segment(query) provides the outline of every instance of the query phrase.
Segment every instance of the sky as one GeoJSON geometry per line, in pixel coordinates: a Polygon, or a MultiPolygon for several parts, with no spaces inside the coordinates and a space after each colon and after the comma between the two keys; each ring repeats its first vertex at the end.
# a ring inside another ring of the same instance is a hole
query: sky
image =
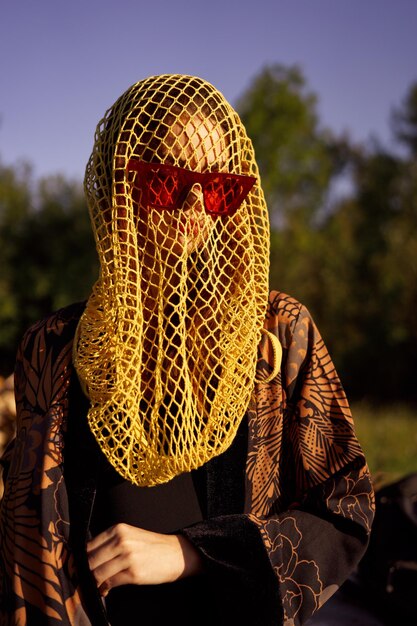
{"type": "Polygon", "coordinates": [[[35,178],[59,173],[81,181],[92,146],[96,124],[113,102],[132,84],[150,75],[166,73],[183,73],[199,76],[213,83],[233,105],[264,66],[278,63],[288,66],[298,65],[306,78],[308,89],[318,96],[317,110],[321,124],[337,133],[347,132],[353,141],[364,142],[374,138],[387,147],[392,147],[389,120],[392,109],[400,105],[412,83],[417,81],[417,0],[204,0],[146,0],[20,0],[13,2],[3,0],[0,12],[0,163],[13,166],[24,160],[32,163],[35,178]]]}

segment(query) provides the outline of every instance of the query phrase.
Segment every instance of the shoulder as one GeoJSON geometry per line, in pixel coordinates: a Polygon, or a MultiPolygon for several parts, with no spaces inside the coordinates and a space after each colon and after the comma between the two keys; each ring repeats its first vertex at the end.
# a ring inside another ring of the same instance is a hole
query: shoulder
{"type": "Polygon", "coordinates": [[[85,307],[85,302],[77,302],[62,308],[44,317],[29,327],[23,336],[19,349],[23,357],[36,350],[41,351],[55,347],[58,349],[72,342],[77,325],[81,315],[85,307]]]}
{"type": "MultiPolygon", "coordinates": [[[[291,384],[297,377],[301,370],[313,356],[327,361],[328,353],[318,329],[307,307],[292,296],[280,291],[270,291],[264,325],[264,329],[277,336],[283,352],[282,362],[286,375],[287,386],[291,384]]],[[[264,346],[268,343],[265,336],[261,338],[260,351],[263,356],[268,348],[264,346]]],[[[264,360],[271,361],[264,356],[264,360]]]]}
{"type": "Polygon", "coordinates": [[[277,317],[285,318],[289,321],[297,319],[301,311],[304,307],[298,300],[286,293],[272,289],[269,294],[266,316],[267,319],[277,317]]]}
{"type": "Polygon", "coordinates": [[[71,364],[73,341],[78,322],[84,309],[85,303],[75,303],[60,309],[41,319],[30,327],[23,336],[17,351],[14,374],[16,405],[26,403],[27,406],[34,406],[40,403],[45,410],[50,399],[57,389],[62,388],[63,377],[71,364]]]}
{"type": "Polygon", "coordinates": [[[293,334],[296,330],[302,326],[307,327],[314,324],[310,313],[306,307],[294,297],[286,293],[276,290],[272,290],[269,295],[265,318],[265,322],[264,326],[268,331],[276,332],[281,339],[283,335],[293,334]]]}

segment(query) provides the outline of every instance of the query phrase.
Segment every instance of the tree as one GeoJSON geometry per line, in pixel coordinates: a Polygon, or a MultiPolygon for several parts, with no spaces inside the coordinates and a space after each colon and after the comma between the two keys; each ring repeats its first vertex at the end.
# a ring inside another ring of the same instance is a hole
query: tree
{"type": "Polygon", "coordinates": [[[97,275],[98,263],[84,195],[79,184],[65,180],[62,176],[48,177],[34,184],[29,168],[18,170],[2,167],[0,171],[0,237],[1,261],[3,270],[0,282],[1,297],[0,316],[0,347],[1,351],[0,374],[8,376],[13,366],[17,344],[25,329],[40,318],[71,302],[86,298],[97,275]]]}
{"type": "Polygon", "coordinates": [[[417,156],[417,83],[413,83],[410,87],[400,107],[393,110],[391,118],[391,123],[396,140],[406,145],[409,150],[411,155],[417,156]]]}
{"type": "Polygon", "coordinates": [[[326,311],[323,327],[330,339],[329,345],[340,367],[345,385],[353,396],[369,396],[374,401],[417,400],[417,392],[414,381],[417,364],[417,326],[415,322],[415,313],[417,302],[417,184],[415,163],[403,160],[378,148],[372,152],[363,151],[352,164],[355,187],[355,194],[338,205],[323,226],[323,238],[328,244],[322,288],[326,311]]]}
{"type": "Polygon", "coordinates": [[[349,155],[346,139],[337,138],[328,130],[322,128],[316,111],[317,97],[308,88],[305,79],[299,67],[285,67],[281,65],[274,65],[263,68],[237,102],[237,109],[254,144],[255,153],[271,218],[271,264],[270,279],[271,287],[287,291],[308,304],[319,318],[322,305],[321,275],[323,271],[323,246],[320,224],[328,199],[333,180],[342,172],[349,155]]]}
{"type": "Polygon", "coordinates": [[[415,159],[417,147],[417,85],[412,86],[400,109],[395,112],[394,119],[397,139],[408,146],[411,158],[401,158],[381,148],[378,144],[353,146],[347,137],[339,138],[321,128],[316,111],[317,98],[308,89],[299,68],[286,68],[279,65],[265,68],[261,71],[238,102],[239,112],[253,141],[271,217],[271,286],[289,292],[309,307],[324,337],[350,396],[357,397],[369,396],[375,400],[417,399],[414,377],[417,369],[417,325],[415,321],[417,298],[417,174],[415,159]],[[350,192],[340,200],[331,193],[335,180],[346,171],[350,174],[350,192]]]}
{"type": "Polygon", "coordinates": [[[329,131],[321,128],[316,111],[317,97],[307,89],[305,78],[298,67],[285,67],[280,64],[266,67],[257,75],[238,101],[236,106],[249,135],[252,139],[273,226],[280,226],[285,223],[291,213],[301,211],[307,221],[311,221],[322,206],[331,178],[340,168],[340,163],[335,159],[337,143],[329,131]]]}
{"type": "Polygon", "coordinates": [[[31,191],[31,170],[29,164],[21,164],[15,168],[0,166],[0,265],[1,269],[0,282],[0,358],[1,367],[0,375],[8,375],[11,370],[13,343],[18,332],[19,324],[19,297],[14,288],[11,280],[13,269],[10,265],[10,260],[13,253],[14,245],[22,223],[27,217],[30,205],[31,191]]]}

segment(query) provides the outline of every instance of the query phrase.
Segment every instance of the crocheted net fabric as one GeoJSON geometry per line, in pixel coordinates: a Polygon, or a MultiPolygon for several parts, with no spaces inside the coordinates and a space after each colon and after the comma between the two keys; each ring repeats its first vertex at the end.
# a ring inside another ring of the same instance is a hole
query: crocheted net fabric
{"type": "Polygon", "coordinates": [[[268,216],[251,143],[236,112],[213,86],[200,78],[180,75],[160,75],[140,81],[127,90],[106,113],[97,126],[93,150],[86,169],[85,187],[101,268],[99,276],[80,321],[74,344],[74,363],[82,385],[91,402],[87,420],[99,446],[119,474],[133,483],[144,487],[166,482],[176,475],[197,468],[229,447],[249,404],[254,385],[257,350],[264,320],[268,290],[269,248],[268,216]],[[221,183],[216,190],[224,193],[218,214],[209,211],[215,176],[192,178],[195,173],[221,174],[221,183]],[[241,177],[254,177],[249,193],[241,194],[241,177]],[[231,204],[228,194],[238,199],[231,213],[223,212],[223,207],[231,204]],[[178,182],[184,170],[192,182],[188,186],[178,182]],[[184,190],[170,207],[177,184],[184,190]],[[159,172],[158,165],[171,166],[159,172]],[[223,174],[237,175],[233,181],[223,174]]]}

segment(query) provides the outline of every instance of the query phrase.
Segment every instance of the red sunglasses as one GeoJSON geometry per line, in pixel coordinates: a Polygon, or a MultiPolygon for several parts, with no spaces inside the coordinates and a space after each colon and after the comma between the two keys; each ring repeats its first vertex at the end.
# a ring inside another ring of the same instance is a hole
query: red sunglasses
{"type": "Polygon", "coordinates": [[[248,194],[255,182],[255,177],[227,173],[215,172],[200,173],[167,164],[153,163],[148,163],[135,159],[130,159],[127,165],[127,171],[137,171],[140,179],[134,184],[141,190],[144,204],[153,208],[167,210],[179,208],[182,204],[193,185],[197,183],[201,185],[203,194],[205,211],[212,216],[232,216],[248,194]]]}

